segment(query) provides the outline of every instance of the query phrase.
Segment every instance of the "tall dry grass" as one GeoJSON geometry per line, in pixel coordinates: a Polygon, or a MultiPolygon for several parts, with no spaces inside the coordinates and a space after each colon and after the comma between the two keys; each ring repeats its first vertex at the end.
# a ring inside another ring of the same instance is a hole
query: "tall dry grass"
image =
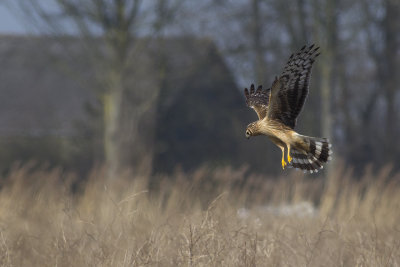
{"type": "Polygon", "coordinates": [[[308,178],[296,172],[290,173],[277,179],[248,175],[245,168],[237,170],[226,168],[211,171],[205,168],[188,174],[178,172],[172,177],[137,177],[128,173],[112,182],[107,182],[102,169],[96,169],[91,173],[87,183],[81,185],[75,193],[71,193],[71,184],[75,178],[58,170],[48,171],[37,170],[33,172],[27,167],[14,169],[4,181],[0,193],[0,265],[5,266],[400,266],[400,175],[392,175],[389,167],[376,174],[368,170],[360,180],[356,181],[349,170],[338,170],[336,175],[325,181],[321,178],[308,178]]]}

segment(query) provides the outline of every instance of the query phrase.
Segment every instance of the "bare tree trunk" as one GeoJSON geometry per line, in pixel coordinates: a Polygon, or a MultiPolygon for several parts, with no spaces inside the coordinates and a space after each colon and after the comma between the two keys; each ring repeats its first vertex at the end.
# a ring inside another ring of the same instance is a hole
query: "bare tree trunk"
{"type": "Polygon", "coordinates": [[[322,111],[322,121],[321,125],[322,131],[322,135],[327,138],[331,139],[332,135],[332,120],[333,122],[331,111],[331,94],[332,86],[331,88],[332,70],[332,62],[330,57],[327,54],[324,62],[321,67],[321,82],[320,89],[321,93],[322,111]]]}
{"type": "MultiPolygon", "coordinates": [[[[302,39],[308,41],[310,40],[310,36],[309,32],[307,28],[306,21],[305,21],[307,17],[306,6],[305,0],[297,0],[298,17],[299,19],[300,31],[302,39]]],[[[301,46],[303,45],[299,43],[298,45],[301,46]]]]}
{"type": "Polygon", "coordinates": [[[108,178],[117,178],[118,172],[120,168],[121,156],[119,139],[118,134],[120,118],[120,112],[122,104],[122,90],[120,86],[116,83],[114,89],[109,91],[103,95],[103,101],[104,140],[104,152],[105,162],[108,172],[108,178]]]}
{"type": "Polygon", "coordinates": [[[385,44],[383,55],[383,61],[384,65],[381,65],[384,79],[382,81],[387,106],[386,115],[386,125],[385,148],[385,157],[387,161],[395,156],[396,148],[393,144],[393,140],[396,138],[397,120],[397,116],[395,106],[395,95],[398,88],[397,84],[398,74],[397,52],[399,48],[398,34],[400,34],[400,4],[392,0],[385,0],[384,2],[386,14],[382,24],[384,36],[385,44]]]}
{"type": "MultiPolygon", "coordinates": [[[[333,120],[332,103],[332,95],[334,84],[334,69],[333,67],[335,63],[337,42],[337,0],[317,1],[314,1],[315,9],[314,14],[316,21],[316,38],[321,45],[322,50],[320,66],[321,72],[321,82],[320,86],[321,98],[321,125],[322,135],[332,141],[333,133],[332,134],[334,119],[333,120]]],[[[335,168],[335,162],[334,160],[329,164],[327,166],[326,173],[327,177],[331,177],[335,168]]]]}
{"type": "MultiPolygon", "coordinates": [[[[322,136],[329,139],[332,143],[332,126],[333,122],[332,113],[332,101],[331,103],[332,95],[332,85],[333,69],[332,67],[333,63],[332,56],[332,52],[328,46],[326,46],[324,51],[325,55],[321,65],[321,85],[320,83],[321,101],[322,104],[321,109],[321,118],[322,116],[321,124],[322,136]]],[[[332,177],[335,168],[334,167],[335,162],[333,159],[325,168],[326,175],[328,178],[332,177]]]]}
{"type": "Polygon", "coordinates": [[[252,27],[253,43],[253,47],[255,54],[255,60],[254,67],[256,75],[256,80],[258,84],[264,84],[266,78],[265,76],[266,70],[266,66],[264,58],[264,52],[262,42],[262,28],[260,14],[260,0],[252,0],[252,27]]]}

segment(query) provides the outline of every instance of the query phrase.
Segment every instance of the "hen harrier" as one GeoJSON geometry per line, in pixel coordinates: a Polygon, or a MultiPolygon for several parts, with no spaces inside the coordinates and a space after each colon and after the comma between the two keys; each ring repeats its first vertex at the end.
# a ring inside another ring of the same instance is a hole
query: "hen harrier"
{"type": "Polygon", "coordinates": [[[326,138],[318,138],[301,135],[294,131],[297,116],[299,115],[308,93],[308,86],[310,78],[312,65],[318,55],[319,47],[309,46],[305,46],[297,53],[291,55],[280,77],[276,77],[271,87],[263,91],[261,84],[256,91],[252,83],[250,90],[245,88],[246,103],[250,107],[254,109],[258,116],[259,120],[251,123],[247,126],[246,133],[246,137],[261,135],[267,135],[282,151],[282,168],[288,167],[292,167],[313,173],[323,168],[323,164],[331,159],[331,145],[326,138]],[[289,166],[285,161],[285,152],[287,149],[287,159],[289,166]]]}

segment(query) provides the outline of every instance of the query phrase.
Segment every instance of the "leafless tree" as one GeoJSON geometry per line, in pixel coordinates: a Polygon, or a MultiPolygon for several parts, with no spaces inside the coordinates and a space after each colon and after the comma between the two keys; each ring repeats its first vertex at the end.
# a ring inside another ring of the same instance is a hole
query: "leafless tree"
{"type": "MultiPolygon", "coordinates": [[[[101,103],[103,114],[104,136],[103,140],[105,163],[108,168],[110,177],[115,177],[124,160],[120,142],[121,112],[124,95],[127,90],[133,91],[140,100],[135,103],[132,113],[130,139],[141,139],[138,132],[140,118],[147,112],[154,102],[158,94],[157,76],[153,78],[154,83],[143,86],[138,85],[134,88],[127,88],[126,80],[135,75],[133,72],[141,68],[141,52],[146,48],[153,37],[161,36],[164,28],[173,17],[175,12],[183,1],[179,0],[164,1],[120,0],[54,0],[48,1],[38,0],[26,1],[22,0],[11,3],[11,5],[25,15],[28,21],[35,25],[37,31],[57,37],[72,35],[80,42],[81,48],[89,59],[92,70],[95,74],[95,91],[101,103]],[[149,86],[153,90],[147,90],[149,86]]],[[[131,150],[141,153],[147,148],[140,148],[141,140],[136,140],[137,147],[131,150]]],[[[149,156],[151,151],[147,151],[149,156]]]]}

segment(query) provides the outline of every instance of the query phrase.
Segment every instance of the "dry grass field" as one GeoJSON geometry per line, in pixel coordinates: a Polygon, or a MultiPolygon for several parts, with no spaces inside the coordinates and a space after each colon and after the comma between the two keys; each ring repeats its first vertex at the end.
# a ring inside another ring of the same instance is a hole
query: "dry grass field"
{"type": "Polygon", "coordinates": [[[248,175],[245,168],[234,170],[227,168],[212,171],[203,168],[191,173],[178,172],[172,177],[137,177],[127,172],[122,178],[111,183],[104,180],[104,170],[98,169],[93,171],[85,184],[81,185],[71,194],[71,183],[75,178],[58,170],[29,172],[27,166],[14,169],[1,185],[0,198],[0,266],[400,266],[400,175],[392,174],[389,167],[377,173],[367,170],[361,179],[355,181],[350,170],[339,170],[328,180],[305,177],[301,173],[291,172],[277,179],[248,175]]]}

